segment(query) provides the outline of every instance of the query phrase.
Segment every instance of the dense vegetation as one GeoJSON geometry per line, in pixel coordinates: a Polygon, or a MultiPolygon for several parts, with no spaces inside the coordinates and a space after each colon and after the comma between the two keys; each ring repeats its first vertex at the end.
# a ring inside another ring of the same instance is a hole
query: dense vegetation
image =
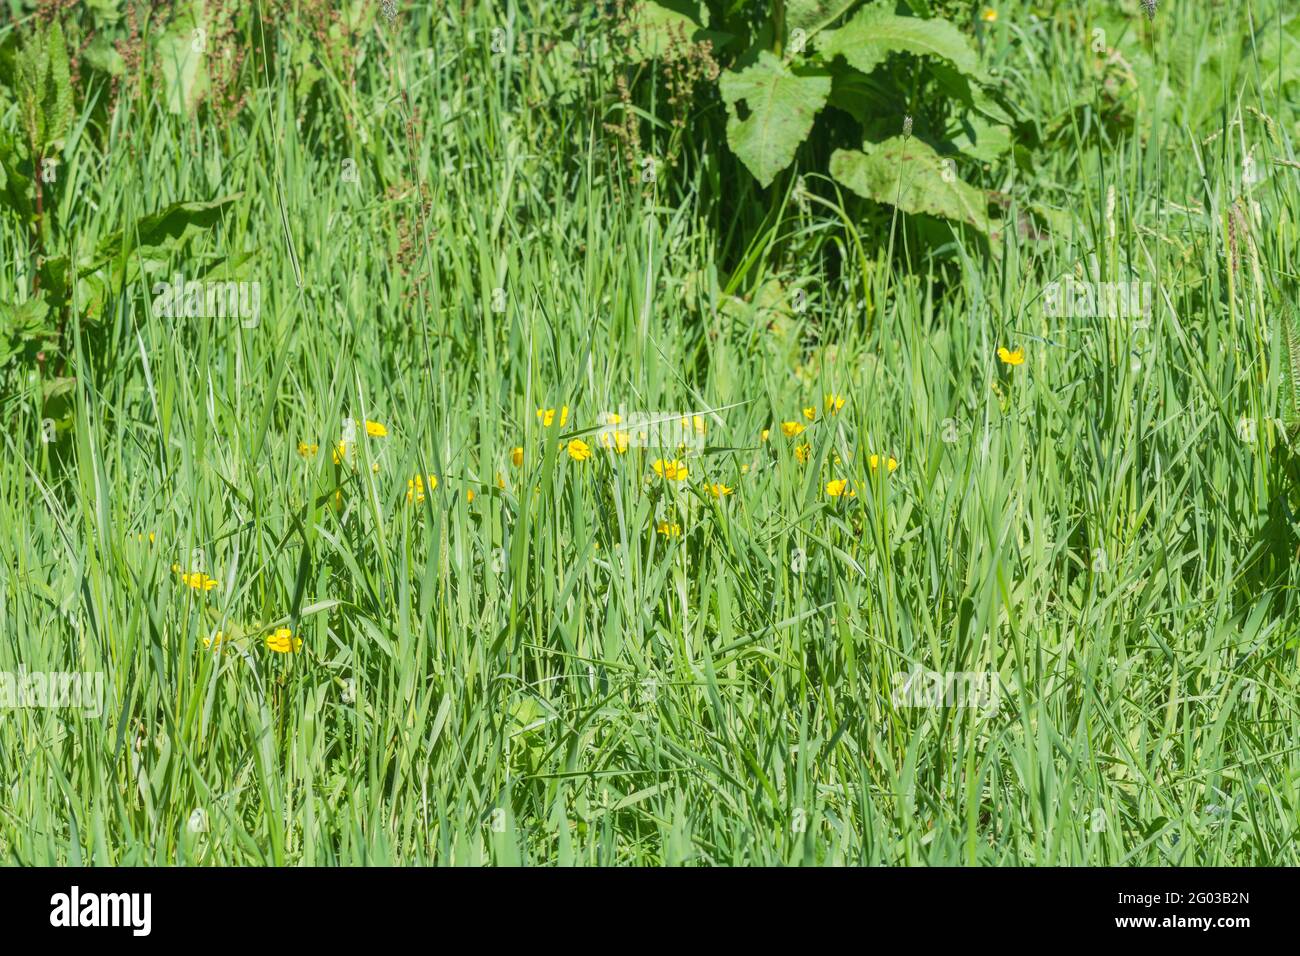
{"type": "Polygon", "coordinates": [[[450,863],[1295,864],[1300,804],[1295,433],[1300,329],[1296,324],[1300,14],[1282,0],[1148,5],[1122,0],[975,5],[948,0],[622,3],[0,1],[0,412],[6,424],[0,490],[0,855],[15,863],[450,863]],[[42,675],[100,675],[103,696],[57,707],[42,675]]]}

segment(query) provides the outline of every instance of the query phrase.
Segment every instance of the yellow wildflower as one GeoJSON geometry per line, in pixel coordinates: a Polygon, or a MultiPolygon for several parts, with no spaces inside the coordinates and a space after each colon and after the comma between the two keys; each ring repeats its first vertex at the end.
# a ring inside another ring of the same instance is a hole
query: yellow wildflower
{"type": "Polygon", "coordinates": [[[413,479],[408,480],[407,503],[413,503],[423,502],[425,498],[426,481],[427,477],[427,488],[430,492],[436,489],[438,481],[437,476],[432,474],[422,476],[417,474],[413,479]]]}
{"type": "Polygon", "coordinates": [[[189,573],[180,570],[179,566],[172,566],[179,573],[183,583],[194,590],[210,591],[216,587],[217,581],[204,573],[196,571],[189,573]]]}
{"type": "Polygon", "coordinates": [[[997,351],[998,358],[1006,365],[1013,367],[1023,364],[1025,359],[1025,355],[1023,347],[1018,347],[1013,351],[1003,347],[999,347],[997,351]]]}
{"type": "Polygon", "coordinates": [[[655,472],[666,479],[680,481],[684,480],[688,473],[687,464],[677,459],[670,461],[663,459],[657,459],[652,466],[655,472]]]}
{"type": "Polygon", "coordinates": [[[619,454],[625,454],[630,444],[630,436],[628,432],[620,430],[616,430],[612,432],[605,431],[600,434],[600,444],[605,448],[614,450],[619,454]]]}
{"type": "Polygon", "coordinates": [[[712,484],[706,484],[706,490],[717,499],[732,494],[734,489],[722,483],[716,483],[712,484]]]}
{"type": "MultiPolygon", "coordinates": [[[[555,409],[551,408],[549,409],[538,409],[537,414],[538,418],[542,419],[544,427],[550,428],[555,418],[555,409]]],[[[562,427],[567,423],[568,406],[561,406],[559,420],[562,427]]]]}
{"type": "Polygon", "coordinates": [[[590,446],[580,439],[573,439],[568,443],[567,452],[572,459],[579,462],[584,461],[591,457],[592,452],[590,446]]]}
{"type": "Polygon", "coordinates": [[[989,23],[996,22],[998,18],[998,14],[996,10],[990,7],[985,7],[980,16],[983,21],[989,23]]]}
{"type": "Polygon", "coordinates": [[[770,434],[770,429],[762,429],[760,435],[760,439],[765,442],[768,441],[770,434]]]}
{"type": "Polygon", "coordinates": [[[815,407],[810,406],[802,409],[802,412],[805,418],[811,421],[815,419],[816,413],[815,407]]]}
{"type": "Polygon", "coordinates": [[[660,534],[669,537],[673,537],[680,536],[681,532],[680,524],[664,521],[658,523],[656,530],[660,534]]]}
{"type": "Polygon", "coordinates": [[[795,437],[804,431],[805,427],[802,423],[795,421],[787,421],[782,423],[781,428],[783,434],[787,437],[795,437]]]}
{"type": "Polygon", "coordinates": [[[318,445],[304,442],[299,442],[297,448],[298,454],[304,458],[314,456],[318,450],[318,445]]]}
{"type": "Polygon", "coordinates": [[[388,433],[386,426],[381,423],[367,420],[365,423],[365,429],[368,436],[375,437],[385,437],[388,433]]]}
{"type": "Polygon", "coordinates": [[[522,447],[516,447],[512,449],[511,456],[512,464],[517,467],[522,466],[524,459],[524,451],[522,447]]]}
{"type": "Polygon", "coordinates": [[[811,444],[805,443],[795,447],[795,455],[798,462],[803,463],[807,463],[810,457],[811,451],[811,444]]]}
{"type": "Polygon", "coordinates": [[[825,396],[825,405],[827,412],[834,414],[841,410],[847,400],[841,395],[833,393],[827,393],[825,396]]]}
{"type": "Polygon", "coordinates": [[[339,441],[333,453],[333,461],[335,465],[342,464],[346,458],[347,452],[347,442],[339,441]]]}
{"type": "Polygon", "coordinates": [[[839,479],[827,482],[825,488],[826,494],[830,497],[837,498],[845,495],[852,497],[857,494],[853,489],[849,488],[847,479],[839,479]]]}
{"type": "MultiPolygon", "coordinates": [[[[869,467],[873,472],[879,469],[880,462],[880,456],[877,454],[871,454],[868,459],[869,467]]],[[[899,467],[898,461],[894,457],[889,456],[887,462],[887,471],[891,473],[899,467]]]]}
{"type": "Polygon", "coordinates": [[[286,653],[299,650],[302,645],[302,640],[293,636],[292,631],[288,628],[280,628],[266,638],[266,645],[269,650],[278,653],[286,653]]]}

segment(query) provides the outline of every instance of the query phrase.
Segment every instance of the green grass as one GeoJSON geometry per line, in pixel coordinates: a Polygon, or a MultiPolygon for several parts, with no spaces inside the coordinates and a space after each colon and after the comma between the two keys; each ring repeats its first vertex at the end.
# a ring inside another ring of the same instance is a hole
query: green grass
{"type": "MultiPolygon", "coordinates": [[[[377,25],[353,90],[340,78],[307,122],[289,74],[269,74],[232,125],[170,116],[156,96],[118,105],[99,145],[86,135],[65,149],[58,211],[78,249],[171,202],[238,194],[223,223],[162,271],[195,277],[208,256],[255,250],[242,278],[261,282],[261,324],[156,316],[145,281],[112,298],[98,327],[77,326],[75,425],[55,445],[41,442],[40,407],[24,392],[9,401],[0,497],[0,670],[103,672],[105,713],[23,709],[0,711],[0,850],[7,862],[43,864],[1295,864],[1300,808],[1294,461],[1278,426],[1277,317],[1295,301],[1297,184],[1294,105],[1261,71],[1246,37],[1278,16],[1276,3],[1160,11],[1163,41],[1128,91],[1134,130],[1098,132],[1090,109],[1105,98],[1087,49],[1091,1],[1031,25],[1029,4],[1009,4],[984,32],[984,52],[1031,114],[1069,117],[1027,170],[997,166],[980,184],[1050,204],[1061,224],[1037,242],[1011,227],[986,248],[943,227],[944,245],[851,200],[784,204],[745,260],[708,158],[680,189],[630,190],[589,89],[553,54],[492,56],[486,37],[506,12],[404,11],[398,29],[377,25]],[[618,409],[704,413],[707,439],[681,484],[654,476],[648,449],[575,461],[560,447],[618,409]],[[1045,284],[1080,267],[1100,281],[1149,278],[1156,298],[1149,330],[1117,318],[1049,318],[1041,307],[1045,284]],[[893,676],[914,669],[999,674],[1001,709],[897,707],[893,676]],[[329,454],[346,417],[385,423],[387,437],[359,436],[338,468],[329,454]],[[1194,54],[1224,41],[1246,51],[1211,71],[1194,54]],[[1242,153],[1253,144],[1267,178],[1249,190],[1241,184],[1242,153]],[[264,638],[283,625],[303,640],[298,653],[272,654],[264,638]],[[185,587],[172,565],[217,579],[207,593],[185,587]],[[408,503],[408,479],[432,473],[437,490],[408,503]],[[544,428],[535,411],[564,406],[568,423],[544,428]],[[1003,366],[997,347],[1024,347],[1024,365],[1003,366]],[[823,486],[840,477],[859,491],[833,500],[823,486]],[[342,182],[343,158],[356,157],[360,183],[342,182]],[[897,458],[898,470],[870,469],[870,454],[897,458]],[[828,391],[848,399],[837,415],[821,409],[828,391]],[[714,500],[703,483],[726,482],[735,494],[714,500]],[[809,424],[796,440],[781,435],[781,421],[809,424]]],[[[0,289],[29,289],[27,233],[6,216],[0,229],[0,289]]],[[[510,4],[517,31],[557,29],[545,3],[510,4]]]]}

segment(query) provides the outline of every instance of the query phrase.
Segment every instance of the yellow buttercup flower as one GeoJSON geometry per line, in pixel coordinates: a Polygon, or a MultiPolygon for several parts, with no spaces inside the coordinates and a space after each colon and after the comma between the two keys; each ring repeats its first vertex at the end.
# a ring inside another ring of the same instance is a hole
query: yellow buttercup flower
{"type": "Polygon", "coordinates": [[[174,565],[172,569],[179,573],[183,583],[194,590],[209,591],[213,589],[217,586],[217,581],[204,573],[198,571],[187,573],[181,570],[179,567],[174,565]]]}
{"type": "Polygon", "coordinates": [[[519,467],[523,465],[524,457],[524,451],[522,447],[516,447],[512,449],[511,456],[511,461],[514,466],[519,467]]]}
{"type": "Polygon", "coordinates": [[[504,477],[500,473],[496,473],[496,483],[498,488],[504,490],[506,487],[506,483],[504,477]]]}
{"type": "Polygon", "coordinates": [[[825,488],[826,494],[830,497],[837,498],[843,496],[853,497],[857,494],[853,489],[849,488],[847,479],[839,479],[827,482],[825,488]]]}
{"type": "Polygon", "coordinates": [[[620,430],[616,430],[612,432],[606,431],[601,433],[599,441],[602,447],[613,450],[619,454],[625,454],[630,444],[630,436],[628,432],[620,430]]]}
{"type": "Polygon", "coordinates": [[[664,521],[658,523],[656,530],[660,534],[669,537],[673,537],[680,536],[681,532],[680,524],[664,521]]]}
{"type": "Polygon", "coordinates": [[[833,393],[827,393],[825,396],[825,405],[827,412],[834,414],[841,410],[847,400],[841,395],[833,393]]]}
{"type": "Polygon", "coordinates": [[[795,455],[798,462],[805,463],[809,460],[811,452],[811,444],[805,443],[795,447],[795,455]]]}
{"type": "Polygon", "coordinates": [[[621,416],[617,413],[607,413],[606,418],[606,424],[620,424],[622,420],[621,416]]]}
{"type": "Polygon", "coordinates": [[[1013,351],[1003,347],[999,347],[997,351],[998,358],[1005,364],[1013,367],[1021,365],[1025,359],[1025,355],[1023,347],[1018,347],[1013,351]]]}
{"type": "Polygon", "coordinates": [[[705,485],[707,491],[716,498],[720,498],[732,494],[734,489],[722,483],[715,483],[705,485]]]}
{"type": "Polygon", "coordinates": [[[795,421],[786,421],[781,424],[782,433],[787,437],[795,437],[804,431],[805,427],[802,423],[795,421]]]}
{"type": "Polygon", "coordinates": [[[472,503],[475,497],[475,493],[473,489],[467,489],[467,499],[468,503],[472,503]]]}
{"type": "MultiPolygon", "coordinates": [[[[537,415],[542,420],[544,427],[550,428],[555,418],[555,409],[551,408],[549,409],[537,409],[537,415]]],[[[568,406],[561,406],[559,420],[562,427],[567,423],[568,406]]]]}
{"type": "Polygon", "coordinates": [[[572,439],[567,446],[567,452],[572,459],[579,462],[584,461],[591,457],[592,452],[590,446],[580,439],[572,439]]]}
{"type": "Polygon", "coordinates": [[[765,442],[768,441],[770,434],[770,429],[762,429],[760,435],[760,439],[765,442]]]}
{"type": "Polygon", "coordinates": [[[333,451],[333,461],[335,465],[342,464],[346,458],[347,452],[347,444],[341,440],[333,451]]]}
{"type": "MultiPolygon", "coordinates": [[[[878,470],[881,460],[879,454],[870,454],[868,461],[869,467],[873,472],[878,470]]],[[[887,461],[887,471],[891,473],[899,467],[899,463],[894,457],[890,456],[887,461]]]]}
{"type": "Polygon", "coordinates": [[[982,10],[981,19],[985,22],[996,22],[998,18],[998,14],[996,10],[992,8],[987,7],[982,10]]]}
{"type": "Polygon", "coordinates": [[[802,409],[803,416],[810,421],[815,420],[816,415],[816,411],[814,407],[810,406],[802,409]]]}
{"type": "Polygon", "coordinates": [[[375,437],[385,437],[388,433],[386,426],[381,423],[367,420],[365,423],[365,429],[368,436],[375,437]]]}
{"type": "Polygon", "coordinates": [[[212,648],[219,647],[225,640],[224,632],[217,631],[214,635],[204,638],[203,641],[205,648],[212,648]]]}
{"type": "Polygon", "coordinates": [[[302,640],[293,636],[292,631],[288,628],[279,628],[271,635],[266,638],[266,645],[269,650],[278,653],[288,653],[299,650],[302,645],[302,640]]]}
{"type": "Polygon", "coordinates": [[[683,481],[687,476],[688,472],[687,465],[680,460],[673,460],[657,459],[652,466],[656,473],[668,480],[683,481]]]}
{"type": "Polygon", "coordinates": [[[427,489],[431,492],[436,489],[438,482],[437,476],[432,474],[422,476],[417,474],[413,479],[408,480],[407,503],[417,503],[425,501],[426,480],[427,478],[427,489]]]}
{"type": "Polygon", "coordinates": [[[312,457],[318,452],[318,445],[304,442],[299,442],[297,448],[298,454],[303,457],[312,457]]]}
{"type": "Polygon", "coordinates": [[[705,434],[706,428],[705,420],[702,416],[696,415],[692,418],[693,429],[696,433],[701,435],[705,434]]]}

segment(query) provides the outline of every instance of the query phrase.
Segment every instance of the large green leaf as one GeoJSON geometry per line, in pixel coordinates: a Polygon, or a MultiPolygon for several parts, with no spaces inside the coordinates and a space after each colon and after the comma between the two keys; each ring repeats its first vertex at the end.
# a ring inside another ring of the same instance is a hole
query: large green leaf
{"type": "Polygon", "coordinates": [[[69,60],[60,21],[55,20],[50,26],[39,31],[28,40],[14,59],[13,68],[21,121],[30,148],[38,155],[45,155],[51,146],[57,146],[64,137],[73,116],[73,97],[70,82],[69,60]]]}
{"type": "Polygon", "coordinates": [[[1261,30],[1254,42],[1259,68],[1262,89],[1267,90],[1285,86],[1300,79],[1300,15],[1289,19],[1280,24],[1271,24],[1261,30]]]}
{"type": "Polygon", "coordinates": [[[914,137],[899,136],[878,144],[866,144],[864,151],[838,150],[831,156],[830,169],[832,176],[855,193],[879,202],[890,204],[907,213],[924,213],[967,224],[985,232],[989,229],[986,198],[983,192],[957,178],[952,161],[942,158],[928,145],[914,137]]]}
{"type": "Polygon", "coordinates": [[[31,342],[54,335],[53,327],[48,323],[49,309],[42,293],[19,304],[11,304],[0,301],[0,366],[5,365],[31,342]]]}
{"type": "Polygon", "coordinates": [[[786,24],[788,30],[803,29],[810,38],[827,26],[854,5],[858,0],[789,0],[786,9],[786,24]]]}
{"type": "Polygon", "coordinates": [[[125,61],[106,34],[100,34],[90,43],[83,53],[83,59],[91,68],[111,76],[120,76],[125,73],[125,61]]]}
{"type": "Polygon", "coordinates": [[[165,32],[156,39],[156,51],[163,77],[166,103],[169,111],[175,115],[193,114],[209,88],[209,77],[206,62],[206,29],[204,24],[202,3],[196,3],[176,18],[165,32]]]}
{"type": "Polygon", "coordinates": [[[236,201],[243,194],[235,193],[209,202],[176,202],[155,213],[140,218],[129,229],[116,231],[99,242],[94,258],[80,265],[79,272],[83,276],[92,273],[111,262],[117,263],[117,280],[133,271],[138,258],[154,260],[166,260],[185,247],[192,239],[209,231],[219,223],[227,206],[236,201]]]}
{"type": "Polygon", "coordinates": [[[992,123],[975,114],[970,114],[959,118],[957,134],[950,141],[952,147],[966,155],[987,163],[991,163],[1011,149],[1013,144],[1012,133],[1008,126],[992,123]]]}
{"type": "Polygon", "coordinates": [[[767,187],[779,172],[792,162],[798,146],[809,134],[816,114],[824,105],[831,89],[831,79],[824,76],[797,76],[772,53],[764,50],[756,63],[739,73],[729,72],[720,77],[720,91],[729,113],[726,131],[729,145],[762,186],[767,187]],[[750,114],[742,120],[737,106],[743,100],[750,114]]]}
{"type": "Polygon", "coordinates": [[[10,135],[0,128],[0,202],[17,212],[19,216],[30,220],[34,214],[32,197],[33,193],[31,177],[26,173],[28,156],[27,149],[21,138],[16,135],[10,135]]]}
{"type": "Polygon", "coordinates": [[[674,42],[690,41],[701,27],[698,8],[691,4],[665,2],[659,3],[643,0],[635,4],[629,14],[629,20],[632,30],[632,52],[635,59],[644,60],[662,56],[674,42]]]}
{"type": "Polygon", "coordinates": [[[48,80],[43,107],[45,118],[45,138],[41,145],[43,151],[51,146],[60,144],[66,135],[74,115],[73,91],[71,85],[69,59],[61,25],[56,19],[51,25],[45,39],[48,70],[48,80]]]}
{"type": "Polygon", "coordinates": [[[823,33],[817,42],[818,49],[827,59],[841,55],[848,64],[865,73],[872,71],[892,53],[899,52],[936,56],[946,60],[962,73],[977,78],[983,77],[977,54],[968,37],[950,22],[941,18],[925,19],[899,16],[879,7],[868,7],[859,12],[844,27],[823,33]]]}

